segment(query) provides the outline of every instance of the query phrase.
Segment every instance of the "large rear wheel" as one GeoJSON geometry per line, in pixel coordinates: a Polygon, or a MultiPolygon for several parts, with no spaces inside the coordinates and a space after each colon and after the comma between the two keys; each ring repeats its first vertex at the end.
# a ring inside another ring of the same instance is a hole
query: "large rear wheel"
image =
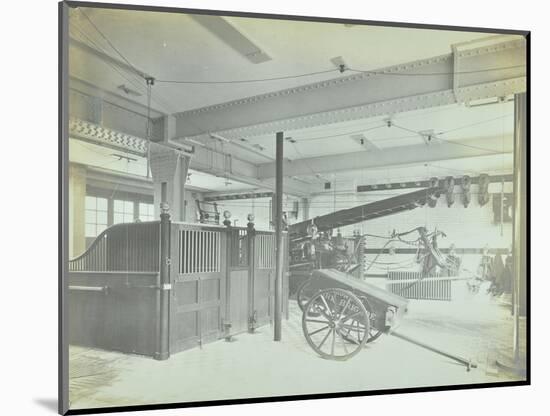
{"type": "Polygon", "coordinates": [[[346,360],[356,355],[363,347],[367,341],[370,328],[369,315],[361,300],[351,292],[337,288],[332,288],[319,291],[313,296],[305,306],[302,321],[302,326],[305,338],[312,349],[318,353],[323,358],[335,360],[346,360]]]}

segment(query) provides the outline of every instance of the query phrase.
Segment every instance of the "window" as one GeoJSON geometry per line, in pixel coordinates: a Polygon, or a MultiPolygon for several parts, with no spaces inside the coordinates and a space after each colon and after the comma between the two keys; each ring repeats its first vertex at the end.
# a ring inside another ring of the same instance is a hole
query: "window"
{"type": "Polygon", "coordinates": [[[113,224],[134,222],[134,201],[120,200],[114,199],[114,205],[113,224]]]}
{"type": "Polygon", "coordinates": [[[95,237],[101,233],[107,226],[108,221],[107,218],[108,206],[107,199],[98,197],[86,196],[85,201],[85,237],[95,237]]]}
{"type": "Polygon", "coordinates": [[[155,220],[154,211],[154,205],[152,204],[144,203],[140,202],[139,205],[139,217],[140,221],[153,221],[155,220]]]}

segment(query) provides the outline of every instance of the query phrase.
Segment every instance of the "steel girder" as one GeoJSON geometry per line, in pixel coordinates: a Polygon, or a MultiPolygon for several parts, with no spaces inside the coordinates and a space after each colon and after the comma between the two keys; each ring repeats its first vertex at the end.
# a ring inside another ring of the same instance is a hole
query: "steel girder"
{"type": "Polygon", "coordinates": [[[526,43],[524,38],[515,38],[487,46],[455,49],[453,53],[384,68],[370,72],[363,72],[297,87],[268,93],[174,114],[176,121],[176,137],[201,139],[216,131],[231,140],[334,123],[481,99],[519,93],[526,91],[526,43]]]}

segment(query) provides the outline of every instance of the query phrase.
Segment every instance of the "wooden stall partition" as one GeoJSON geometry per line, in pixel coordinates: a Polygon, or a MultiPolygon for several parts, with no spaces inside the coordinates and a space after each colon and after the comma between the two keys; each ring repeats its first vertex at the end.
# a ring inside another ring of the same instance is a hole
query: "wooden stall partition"
{"type": "Polygon", "coordinates": [[[290,253],[289,236],[288,232],[284,232],[283,234],[284,254],[285,252],[284,259],[283,282],[283,313],[284,319],[289,319],[289,307],[290,287],[289,278],[290,274],[290,270],[289,266],[290,262],[290,253]]]}
{"type": "MultiPolygon", "coordinates": [[[[251,268],[252,276],[252,292],[253,294],[251,306],[252,316],[251,314],[252,322],[255,327],[261,326],[272,322],[274,314],[274,298],[276,247],[275,233],[268,231],[256,231],[254,236],[253,245],[253,251],[254,255],[251,268]]],[[[284,316],[288,317],[288,291],[289,293],[287,266],[283,273],[283,312],[284,316]]],[[[285,232],[283,240],[284,244],[283,251],[285,254],[285,265],[288,265],[288,236],[285,232]]]]}
{"type": "Polygon", "coordinates": [[[227,251],[228,253],[228,278],[226,290],[227,296],[227,304],[225,326],[226,338],[249,330],[250,316],[251,291],[250,288],[251,282],[250,265],[252,260],[249,254],[252,241],[252,236],[247,228],[238,227],[228,227],[226,230],[228,237],[227,251]]]}
{"type": "Polygon", "coordinates": [[[144,223],[118,224],[108,228],[99,235],[86,252],[69,262],[69,273],[66,280],[69,288],[68,305],[68,336],[70,344],[154,356],[158,349],[158,324],[159,248],[160,223],[156,221],[144,223]]]}
{"type": "Polygon", "coordinates": [[[227,233],[223,227],[200,224],[172,223],[171,240],[171,280],[172,290],[170,306],[170,353],[174,353],[202,345],[218,339],[224,335],[222,326],[225,316],[227,261],[227,233]]]}

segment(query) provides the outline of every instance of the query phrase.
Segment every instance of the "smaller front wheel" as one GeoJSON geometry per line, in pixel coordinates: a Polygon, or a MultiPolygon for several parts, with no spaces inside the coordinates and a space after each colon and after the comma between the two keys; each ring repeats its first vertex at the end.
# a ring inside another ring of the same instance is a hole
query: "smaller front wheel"
{"type": "MultiPolygon", "coordinates": [[[[355,295],[360,299],[366,310],[369,317],[369,326],[368,337],[365,343],[370,343],[381,337],[382,331],[376,327],[376,316],[370,303],[367,297],[362,295],[355,295]]],[[[359,334],[359,332],[356,333],[352,331],[348,330],[343,332],[343,337],[349,342],[353,343],[355,338],[355,334],[359,334]]],[[[352,328],[353,327],[357,327],[361,324],[355,320],[352,320],[350,324],[352,328]]]]}
{"type": "Polygon", "coordinates": [[[300,284],[297,290],[296,300],[303,313],[305,307],[311,298],[317,291],[314,284],[314,278],[310,277],[300,284]]]}
{"type": "Polygon", "coordinates": [[[302,326],[305,338],[312,349],[318,353],[321,357],[334,360],[346,360],[357,354],[363,347],[369,337],[370,328],[369,315],[360,299],[349,291],[337,288],[332,288],[319,291],[313,296],[305,306],[302,321],[302,326]]]}

